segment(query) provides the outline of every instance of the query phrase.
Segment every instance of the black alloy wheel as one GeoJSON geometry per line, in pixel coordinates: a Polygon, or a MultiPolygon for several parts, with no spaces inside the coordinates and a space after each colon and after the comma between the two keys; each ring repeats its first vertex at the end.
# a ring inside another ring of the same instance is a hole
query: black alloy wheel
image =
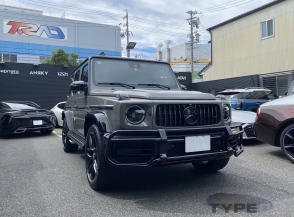
{"type": "Polygon", "coordinates": [[[62,132],[62,138],[63,148],[64,152],[68,153],[77,151],[78,147],[78,145],[76,144],[71,143],[71,142],[68,137],[67,135],[68,131],[68,127],[66,122],[64,119],[63,123],[62,132]]]}
{"type": "Polygon", "coordinates": [[[293,164],[294,162],[294,124],[292,124],[288,126],[282,131],[280,138],[280,145],[283,153],[293,164]]]}
{"type": "Polygon", "coordinates": [[[87,142],[86,157],[86,161],[87,177],[89,181],[89,182],[93,182],[97,174],[98,170],[98,166],[97,161],[98,163],[97,154],[97,145],[95,141],[97,141],[96,135],[92,132],[89,135],[88,141],[87,142]]]}
{"type": "Polygon", "coordinates": [[[114,185],[120,174],[120,170],[112,166],[107,162],[103,153],[102,146],[102,136],[98,129],[97,125],[94,124],[89,128],[86,139],[85,156],[86,171],[88,182],[92,189],[97,190],[102,190],[114,185]]]}

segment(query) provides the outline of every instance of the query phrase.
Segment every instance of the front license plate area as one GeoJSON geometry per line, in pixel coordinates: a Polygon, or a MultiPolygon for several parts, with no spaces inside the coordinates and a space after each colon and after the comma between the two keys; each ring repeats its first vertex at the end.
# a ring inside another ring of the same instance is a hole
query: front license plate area
{"type": "Polygon", "coordinates": [[[187,153],[194,152],[207,151],[211,150],[211,146],[210,137],[209,135],[205,135],[203,136],[193,136],[185,137],[185,152],[187,153]]]}
{"type": "Polygon", "coordinates": [[[33,125],[42,125],[43,124],[42,120],[33,120],[33,125]]]}

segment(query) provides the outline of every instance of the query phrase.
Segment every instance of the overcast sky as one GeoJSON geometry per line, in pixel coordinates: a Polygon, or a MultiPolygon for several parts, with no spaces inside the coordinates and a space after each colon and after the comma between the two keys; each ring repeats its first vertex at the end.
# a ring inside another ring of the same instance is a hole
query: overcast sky
{"type": "MultiPolygon", "coordinates": [[[[125,14],[125,9],[127,9],[129,14],[129,29],[132,33],[130,40],[137,42],[136,48],[131,52],[131,56],[141,53],[145,57],[156,52],[156,48],[159,43],[165,44],[165,40],[172,40],[171,47],[188,41],[187,35],[190,31],[190,27],[186,19],[190,17],[185,13],[189,10],[203,12],[199,15],[201,23],[199,30],[201,43],[206,43],[210,40],[209,33],[205,30],[208,28],[233,17],[273,1],[274,0],[207,0],[203,1],[191,0],[121,0],[62,0],[11,0],[0,2],[6,5],[17,6],[42,10],[44,15],[60,17],[65,13],[65,18],[87,21],[112,25],[118,25],[122,22],[121,26],[126,22],[122,19],[125,14]]],[[[122,39],[122,47],[126,47],[126,39],[122,39]]],[[[125,49],[122,50],[124,57],[126,53],[125,49]]],[[[125,31],[124,27],[121,31],[125,31]]]]}

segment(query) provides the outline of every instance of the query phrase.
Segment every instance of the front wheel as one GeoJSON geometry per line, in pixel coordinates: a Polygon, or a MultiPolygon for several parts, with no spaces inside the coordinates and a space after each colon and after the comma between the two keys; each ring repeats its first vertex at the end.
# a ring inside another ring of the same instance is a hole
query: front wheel
{"type": "Polygon", "coordinates": [[[191,164],[196,168],[194,169],[196,169],[203,172],[209,172],[207,173],[214,172],[215,172],[219,170],[224,168],[228,163],[229,162],[229,158],[222,158],[224,159],[219,159],[208,161],[195,162],[191,164]]]}
{"type": "Polygon", "coordinates": [[[102,136],[99,131],[97,125],[93,124],[89,129],[87,134],[86,141],[85,154],[86,172],[87,178],[90,185],[92,189],[97,190],[102,190],[111,186],[115,184],[119,174],[119,170],[110,165],[106,160],[102,148],[102,136]]]}
{"type": "Polygon", "coordinates": [[[286,156],[293,164],[294,162],[294,124],[291,124],[283,130],[280,136],[280,144],[282,151],[285,157],[286,156]]]}

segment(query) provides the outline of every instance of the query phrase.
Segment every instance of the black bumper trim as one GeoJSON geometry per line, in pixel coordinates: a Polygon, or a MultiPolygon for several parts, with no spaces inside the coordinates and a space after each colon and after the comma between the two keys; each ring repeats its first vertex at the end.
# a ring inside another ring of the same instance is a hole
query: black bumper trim
{"type": "Polygon", "coordinates": [[[135,130],[137,131],[124,130],[116,131],[112,133],[104,134],[104,151],[107,161],[112,165],[116,167],[149,167],[157,165],[162,165],[184,163],[202,160],[221,158],[226,158],[233,155],[237,157],[243,152],[242,137],[243,133],[242,126],[234,124],[234,126],[228,126],[203,129],[164,129],[143,131],[135,130]],[[174,142],[183,142],[186,135],[212,135],[211,139],[222,139],[225,144],[225,149],[217,152],[206,153],[188,154],[181,156],[176,156],[168,157],[167,152],[169,147],[168,145],[174,142]],[[148,162],[140,163],[127,163],[117,162],[112,156],[112,149],[115,142],[128,142],[126,141],[135,142],[143,142],[154,143],[155,147],[155,151],[152,158],[148,162]],[[237,145],[231,145],[237,143],[237,145]],[[229,144],[229,147],[226,145],[229,144]]]}

